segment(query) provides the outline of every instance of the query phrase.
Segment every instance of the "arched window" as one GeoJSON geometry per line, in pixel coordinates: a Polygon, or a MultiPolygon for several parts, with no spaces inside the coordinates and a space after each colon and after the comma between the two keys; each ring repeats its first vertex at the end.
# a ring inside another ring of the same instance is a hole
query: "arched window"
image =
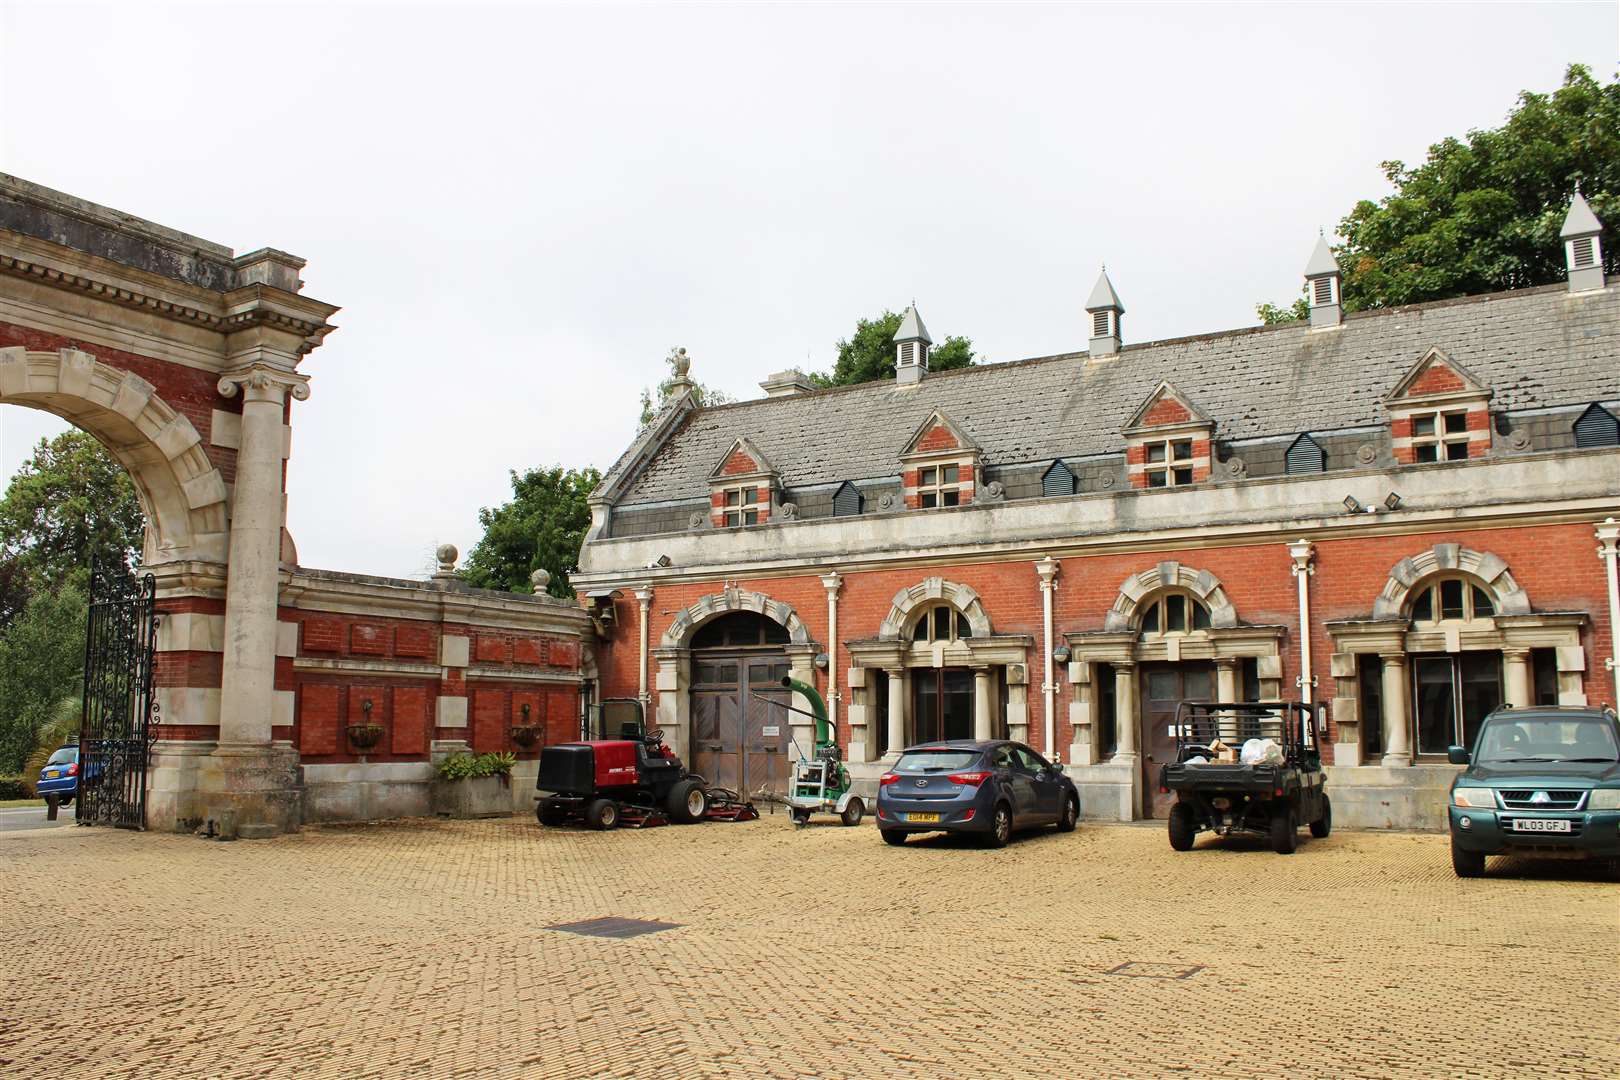
{"type": "Polygon", "coordinates": [[[1194,597],[1178,590],[1161,594],[1144,603],[1141,609],[1139,631],[1143,636],[1181,634],[1210,629],[1211,623],[1209,608],[1194,597]]]}
{"type": "Polygon", "coordinates": [[[787,629],[768,617],[754,612],[740,611],[721,616],[701,626],[692,637],[691,645],[693,649],[742,648],[789,644],[790,635],[787,629]]]}
{"type": "Polygon", "coordinates": [[[1414,623],[1466,622],[1491,617],[1496,614],[1494,604],[1488,592],[1472,580],[1461,576],[1449,576],[1430,580],[1413,591],[1409,616],[1414,623]]]}
{"type": "Polygon", "coordinates": [[[913,627],[912,640],[920,643],[943,642],[972,638],[972,630],[966,615],[947,604],[937,604],[924,610],[913,627]]]}

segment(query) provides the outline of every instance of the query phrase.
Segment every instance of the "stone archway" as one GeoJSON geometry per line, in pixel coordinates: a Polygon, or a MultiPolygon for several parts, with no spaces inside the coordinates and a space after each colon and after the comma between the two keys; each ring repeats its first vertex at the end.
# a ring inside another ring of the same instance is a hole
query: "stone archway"
{"type": "Polygon", "coordinates": [[[1439,573],[1453,571],[1475,577],[1490,593],[1497,612],[1502,615],[1526,615],[1532,612],[1528,596],[1511,575],[1505,561],[1494,554],[1465,548],[1456,543],[1441,543],[1428,550],[1400,560],[1391,570],[1373,608],[1373,620],[1390,620],[1403,618],[1413,589],[1427,579],[1439,573]]]}
{"type": "Polygon", "coordinates": [[[170,561],[226,562],[228,546],[227,489],[222,475],[209,458],[200,436],[190,420],[156,394],[153,385],[134,373],[104,364],[87,352],[66,348],[51,352],[14,347],[0,349],[0,403],[34,408],[57,415],[97,438],[131,475],[148,524],[142,562],[148,566],[170,561]]]}
{"type": "Polygon", "coordinates": [[[1122,584],[1112,607],[1105,617],[1105,632],[1123,632],[1134,628],[1138,607],[1154,593],[1170,588],[1184,588],[1208,607],[1212,626],[1218,628],[1230,628],[1238,625],[1237,613],[1218,579],[1207,570],[1194,570],[1171,559],[1127,578],[1122,584]]]}
{"type": "Polygon", "coordinates": [[[794,645],[810,644],[809,631],[792,606],[757,593],[730,587],[721,592],[705,596],[678,614],[660,638],[660,649],[685,648],[698,628],[712,619],[731,612],[754,612],[775,621],[786,629],[794,645]]]}
{"type": "Polygon", "coordinates": [[[930,602],[944,601],[952,605],[966,617],[976,638],[990,638],[993,634],[991,622],[977,593],[970,587],[934,576],[896,593],[888,613],[880,626],[879,639],[894,641],[901,639],[915,609],[930,602]]]}

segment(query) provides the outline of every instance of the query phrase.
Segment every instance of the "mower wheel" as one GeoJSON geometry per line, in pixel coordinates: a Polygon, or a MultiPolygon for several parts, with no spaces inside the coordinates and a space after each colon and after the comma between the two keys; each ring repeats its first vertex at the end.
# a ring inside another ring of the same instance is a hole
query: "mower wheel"
{"type": "Polygon", "coordinates": [[[542,803],[537,806],[537,818],[540,824],[546,826],[559,826],[566,820],[566,811],[563,807],[550,804],[542,803]]]}
{"type": "Polygon", "coordinates": [[[907,833],[903,831],[894,829],[880,829],[880,833],[884,842],[891,845],[898,846],[904,845],[907,841],[907,833]]]}
{"type": "Polygon", "coordinates": [[[811,817],[811,810],[799,808],[794,808],[791,812],[792,819],[795,825],[801,827],[808,825],[811,817]]]}
{"type": "Polygon", "coordinates": [[[858,826],[862,820],[864,815],[864,801],[858,797],[850,798],[841,814],[841,821],[846,826],[858,826]]]}
{"type": "Polygon", "coordinates": [[[597,830],[608,830],[616,827],[620,820],[620,809],[615,801],[604,798],[598,798],[587,804],[584,815],[587,826],[597,830]]]}
{"type": "Polygon", "coordinates": [[[708,797],[702,782],[691,779],[686,779],[678,782],[671,787],[666,800],[671,818],[677,823],[690,824],[702,821],[708,809],[708,797]]]}

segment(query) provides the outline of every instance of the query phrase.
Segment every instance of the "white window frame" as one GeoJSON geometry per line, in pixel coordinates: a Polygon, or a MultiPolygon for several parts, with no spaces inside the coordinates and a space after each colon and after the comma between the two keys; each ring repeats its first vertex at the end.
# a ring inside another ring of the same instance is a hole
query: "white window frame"
{"type": "Polygon", "coordinates": [[[1453,408],[1424,409],[1410,414],[1412,458],[1416,463],[1428,463],[1468,459],[1472,435],[1468,427],[1469,410],[1453,408]],[[1419,421],[1430,421],[1431,429],[1427,434],[1419,434],[1419,421]],[[1461,428],[1455,431],[1447,430],[1447,422],[1452,419],[1460,420],[1461,428]],[[1453,454],[1453,447],[1460,447],[1460,453],[1453,454]],[[1425,451],[1432,453],[1434,457],[1424,457],[1425,451]]]}
{"type": "Polygon", "coordinates": [[[1450,574],[1427,580],[1413,591],[1408,609],[1412,622],[1416,625],[1429,626],[1483,622],[1493,619],[1498,614],[1495,599],[1480,582],[1465,575],[1450,574]],[[1457,582],[1462,586],[1461,609],[1463,614],[1449,616],[1445,614],[1442,586],[1451,582],[1457,582]],[[1428,596],[1430,617],[1421,619],[1417,615],[1418,606],[1425,595],[1428,596]],[[1476,590],[1492,609],[1487,613],[1478,613],[1475,594],[1476,590]]]}
{"type": "Polygon", "coordinates": [[[972,628],[965,613],[947,603],[937,603],[928,607],[912,625],[910,641],[916,644],[932,644],[938,642],[956,642],[972,638],[972,628]],[[939,613],[948,613],[949,637],[940,637],[937,633],[939,613]]]}
{"type": "Polygon", "coordinates": [[[917,498],[919,508],[926,509],[961,505],[962,473],[972,467],[956,462],[946,462],[918,466],[917,498]],[[944,477],[946,469],[955,470],[955,479],[947,481],[944,477]],[[933,479],[925,479],[929,475],[933,479]]]}
{"type": "Polygon", "coordinates": [[[1212,628],[1212,616],[1208,605],[1190,593],[1179,590],[1158,593],[1142,605],[1138,619],[1139,636],[1143,638],[1156,639],[1167,637],[1178,637],[1207,632],[1212,628]],[[1181,599],[1184,605],[1183,626],[1179,629],[1169,629],[1168,602],[1173,598],[1181,599]],[[1156,620],[1157,629],[1147,629],[1150,614],[1156,620]],[[1203,613],[1203,625],[1199,625],[1198,611],[1203,613]]]}
{"type": "Polygon", "coordinates": [[[1187,486],[1195,483],[1195,440],[1190,437],[1174,437],[1149,441],[1144,444],[1145,475],[1148,488],[1187,486]],[[1156,462],[1153,456],[1156,449],[1161,456],[1156,462]],[[1182,455],[1176,452],[1184,448],[1186,453],[1182,455]],[[1184,479],[1177,474],[1186,474],[1184,479]]]}
{"type": "Polygon", "coordinates": [[[722,506],[721,510],[723,527],[732,528],[758,524],[759,513],[765,505],[758,500],[759,487],[756,483],[722,488],[722,506]],[[732,501],[732,496],[736,496],[736,502],[732,501]]]}

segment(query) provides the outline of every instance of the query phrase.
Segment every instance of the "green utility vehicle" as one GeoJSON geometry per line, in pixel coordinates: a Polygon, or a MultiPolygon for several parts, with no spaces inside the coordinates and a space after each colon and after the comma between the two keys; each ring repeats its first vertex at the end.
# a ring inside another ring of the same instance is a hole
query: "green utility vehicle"
{"type": "Polygon", "coordinates": [[[789,795],[786,800],[796,825],[805,826],[813,813],[837,813],[845,826],[859,825],[864,815],[864,800],[851,791],[851,781],[829,721],[824,700],[813,686],[785,677],[781,684],[804,697],[812,705],[809,712],[781,703],[773,703],[782,708],[815,719],[815,744],[813,754],[805,755],[801,750],[794,763],[789,795]]]}

